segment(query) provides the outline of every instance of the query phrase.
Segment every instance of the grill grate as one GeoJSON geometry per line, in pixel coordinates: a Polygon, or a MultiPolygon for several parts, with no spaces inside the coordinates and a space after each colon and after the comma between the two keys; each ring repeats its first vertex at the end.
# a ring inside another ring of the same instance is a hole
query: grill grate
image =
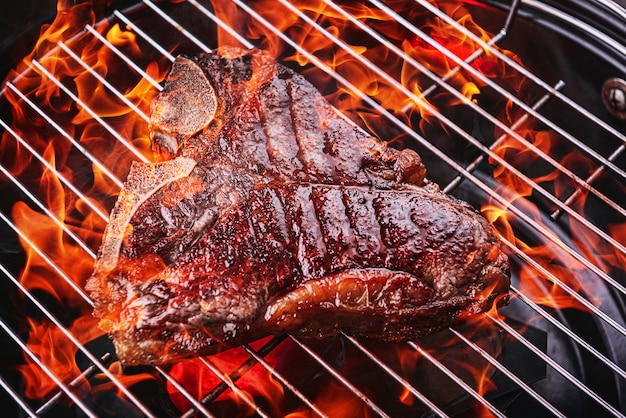
{"type": "MultiPolygon", "coordinates": [[[[285,0],[276,1],[276,9],[298,22],[298,27],[319,38],[382,80],[394,94],[405,97],[402,112],[387,109],[379,97],[371,96],[339,67],[334,68],[273,23],[260,2],[229,2],[255,31],[232,26],[208,7],[194,0],[173,3],[145,1],[127,10],[114,10],[109,18],[86,26],[75,37],[59,40],[45,55],[32,61],[33,70],[27,70],[6,83],[1,95],[20,104],[56,142],[71,150],[63,163],[92,170],[86,178],[103,177],[112,190],[88,191],[79,175],[69,174],[62,164],[56,164],[43,146],[31,143],[28,130],[2,117],[3,145],[10,141],[31,157],[39,172],[56,176],[70,200],[79,201],[83,212],[94,217],[96,231],[107,221],[112,192],[121,188],[128,158],[149,162],[148,150],[140,135],[129,135],[121,127],[126,117],[147,124],[147,104],[129,98],[128,88],[142,81],[152,92],[161,90],[158,78],[180,52],[211,51],[219,32],[246,47],[265,46],[266,34],[309,63],[304,70],[351,93],[367,111],[364,118],[374,131],[378,114],[401,141],[408,142],[443,166],[438,181],[448,193],[474,194],[473,201],[490,204],[494,211],[505,212],[513,227],[532,235],[529,240],[551,248],[552,261],[544,258],[511,237],[501,237],[519,274],[532,272],[537,288],[533,294],[515,277],[512,304],[501,311],[503,317],[487,314],[489,326],[507,342],[504,353],[490,351],[466,328],[449,329],[449,335],[482,363],[543,411],[561,417],[572,412],[549,388],[566,386],[566,393],[582,394],[594,405],[592,410],[624,417],[624,359],[619,350],[626,342],[623,301],[625,271],[580,244],[576,236],[582,230],[596,241],[590,245],[609,249],[614,258],[624,260],[626,246],[611,233],[608,221],[590,216],[579,200],[584,196],[619,222],[625,221],[624,197],[605,183],[624,189],[626,177],[622,156],[626,142],[621,126],[584,107],[569,95],[564,80],[545,81],[496,47],[505,41],[523,2],[515,1],[504,12],[490,11],[503,18],[495,36],[485,41],[462,25],[444,9],[422,0],[409,3],[473,42],[478,48],[463,56],[413,24],[405,6],[369,0],[369,7],[452,64],[442,75],[406,52],[368,20],[360,18],[351,7],[326,0],[320,2],[349,26],[419,73],[420,85],[430,86],[417,92],[395,78],[383,64],[369,58],[347,40],[337,37],[325,19],[317,20],[307,7],[285,0]],[[82,141],[75,123],[42,102],[41,96],[26,88],[31,77],[50,80],[63,98],[81,118],[95,121],[98,128],[93,134],[107,138],[109,148],[82,141]],[[77,66],[125,110],[122,116],[105,114],[93,103],[84,101],[71,83],[54,75],[50,57],[57,57],[69,66],[77,66]],[[616,380],[614,392],[600,389],[602,381],[597,381],[529,332],[535,326],[576,355],[588,358],[616,380]],[[478,100],[469,100],[454,82],[460,74],[473,79],[513,112],[509,121],[494,114],[478,100]],[[589,337],[568,317],[569,309],[550,307],[553,287],[584,309],[576,313],[597,324],[610,346],[589,337]],[[477,69],[476,63],[487,55],[524,80],[530,99],[477,69]],[[589,164],[586,171],[569,162],[559,150],[547,149],[527,137],[528,126],[537,126],[555,136],[562,148],[578,150],[589,164]],[[501,134],[488,143],[476,124],[469,125],[434,104],[441,95],[463,104],[463,110],[501,134]],[[123,74],[105,74],[74,49],[88,41],[107,53],[108,60],[123,63],[123,74]],[[447,142],[452,138],[468,150],[466,161],[412,126],[412,120],[434,118],[443,128],[425,127],[425,131],[445,131],[447,142]],[[606,140],[601,146],[572,133],[550,106],[583,120],[606,140]],[[530,198],[512,198],[511,191],[485,173],[487,162],[510,174],[519,184],[534,191],[530,198]],[[548,377],[538,382],[525,377],[518,366],[506,362],[515,343],[548,377]],[[537,181],[537,165],[571,181],[565,190],[556,190],[548,183],[537,181]],[[143,53],[137,54],[109,35],[117,23],[125,29],[119,31],[136,36],[143,53]],[[539,161],[528,166],[497,148],[516,142],[539,161]],[[553,266],[576,271],[575,281],[566,283],[553,266]],[[531,199],[546,206],[542,217],[530,203],[531,199]],[[573,287],[572,283],[587,284],[594,292],[573,287]],[[614,305],[603,304],[602,299],[615,301],[614,305]]],[[[180,416],[213,416],[221,411],[214,407],[219,397],[230,392],[251,415],[272,416],[278,412],[254,398],[237,384],[254,367],[265,369],[297,402],[296,410],[306,410],[309,415],[327,416],[332,414],[303,384],[266,358],[287,344],[308,364],[352,397],[368,415],[391,416],[395,410],[327,354],[338,346],[361,359],[399,393],[406,392],[415,405],[396,402],[398,410],[446,416],[464,413],[469,407],[498,416],[508,415],[507,404],[489,392],[485,393],[443,354],[424,342],[402,345],[428,365],[428,371],[462,399],[450,401],[424,387],[416,377],[395,367],[377,345],[342,334],[329,349],[294,336],[274,337],[262,345],[245,345],[246,360],[234,370],[226,371],[209,357],[199,360],[220,382],[199,396],[183,386],[169,368],[154,367],[156,377],[172,386],[192,406],[180,416]]],[[[96,353],[59,318],[59,312],[3,263],[0,269],[12,286],[86,358],[89,366],[69,380],[57,376],[53,367],[32,350],[11,320],[0,319],[3,334],[54,383],[55,389],[43,399],[30,402],[10,379],[0,378],[0,384],[25,415],[46,416],[69,401],[86,416],[99,416],[102,407],[93,405],[86,380],[98,374],[124,399],[127,410],[150,418],[164,413],[132,390],[128,383],[129,371],[111,371],[111,352],[96,353]]],[[[64,238],[80,248],[82,258],[95,259],[97,245],[93,235],[66,221],[58,207],[51,207],[26,170],[16,174],[12,162],[3,156],[0,171],[27,202],[62,230],[64,238]]],[[[79,285],[85,278],[77,277],[49,250],[15,222],[14,217],[0,211],[1,221],[19,238],[27,251],[37,253],[49,275],[74,291],[80,311],[88,312],[92,303],[79,285]]],[[[524,0],[523,6],[547,11],[547,5],[524,0]]],[[[346,109],[346,118],[357,116],[353,109],[346,109]]]]}

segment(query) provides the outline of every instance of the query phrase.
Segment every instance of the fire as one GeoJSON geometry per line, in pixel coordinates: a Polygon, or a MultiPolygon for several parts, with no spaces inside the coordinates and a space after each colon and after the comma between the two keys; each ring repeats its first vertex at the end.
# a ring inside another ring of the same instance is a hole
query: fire
{"type": "MultiPolygon", "coordinates": [[[[78,350],[76,343],[84,345],[102,336],[83,289],[86,279],[92,272],[95,253],[106,225],[110,203],[115,197],[133,159],[150,157],[147,126],[128,103],[145,112],[156,91],[152,85],[148,88],[144,78],[122,91],[123,100],[111,93],[100,79],[124,74],[118,69],[108,67],[113,58],[111,52],[93,41],[85,41],[84,27],[95,23],[93,5],[87,2],[76,5],[60,2],[56,20],[42,29],[41,37],[34,49],[7,78],[8,83],[4,97],[11,103],[13,114],[12,131],[3,132],[1,150],[3,161],[15,177],[25,173],[22,182],[33,191],[49,211],[43,214],[25,202],[18,202],[13,206],[12,217],[26,253],[27,259],[20,278],[21,284],[35,294],[55,301],[52,313],[67,326],[66,332],[76,337],[76,341],[70,341],[58,325],[45,319],[28,321],[28,346],[60,380],[68,383],[82,373],[76,359],[78,350]],[[103,124],[95,120],[94,115],[119,129],[119,134],[136,150],[133,155],[123,143],[103,140],[103,124]],[[81,170],[76,170],[74,147],[80,147],[88,158],[83,161],[81,170]],[[87,191],[79,193],[68,189],[68,184],[87,191]]],[[[24,377],[27,398],[42,399],[59,389],[56,383],[31,361],[19,368],[24,377]]],[[[115,25],[105,35],[111,45],[128,50],[129,54],[141,55],[133,35],[115,25]]],[[[146,68],[146,73],[158,79],[162,79],[166,72],[155,63],[146,68]]],[[[119,380],[131,385],[132,381],[116,371],[114,362],[111,371],[119,375],[119,380]]],[[[89,391],[90,383],[84,379],[76,385],[83,391],[89,391]]]]}
{"type": "MultiPolygon", "coordinates": [[[[597,166],[579,151],[575,150],[563,156],[558,162],[560,170],[540,161],[536,164],[531,181],[526,181],[515,171],[503,166],[497,167],[493,174],[502,186],[499,194],[508,198],[510,203],[523,208],[530,222],[535,222],[545,235],[539,242],[526,242],[515,234],[515,227],[510,223],[515,217],[499,205],[485,205],[482,212],[502,233],[507,240],[536,263],[523,263],[519,275],[519,286],[522,293],[537,303],[547,306],[562,309],[571,307],[586,310],[591,309],[575,294],[582,293],[598,307],[602,301],[595,298],[597,282],[586,280],[590,260],[596,260],[596,265],[591,266],[606,273],[619,265],[615,262],[624,256],[615,245],[611,245],[575,218],[568,224],[573,248],[585,255],[579,258],[562,240],[566,235],[561,235],[544,226],[540,208],[529,202],[538,195],[537,186],[549,190],[561,201],[565,201],[577,187],[568,171],[562,167],[580,167],[582,179],[591,174],[597,166]]],[[[520,134],[528,143],[512,138],[505,140],[494,150],[494,154],[508,160],[513,167],[527,166],[539,158],[537,154],[552,155],[554,150],[565,147],[553,133],[546,131],[525,129],[520,134]]],[[[571,204],[572,213],[585,213],[586,194],[571,204]]],[[[619,228],[613,230],[613,239],[617,242],[621,240],[619,228]]]]}
{"type": "MultiPolygon", "coordinates": [[[[61,381],[68,381],[81,374],[75,360],[76,348],[66,337],[57,325],[44,321],[39,323],[29,319],[29,326],[30,330],[28,344],[29,348],[46,364],[50,367],[61,381]]],[[[25,394],[29,399],[40,399],[52,392],[59,389],[57,385],[49,376],[33,365],[18,366],[28,384],[26,385],[25,394]]],[[[79,335],[82,343],[86,343],[100,334],[96,327],[96,321],[86,315],[79,318],[68,330],[75,335],[79,335]]]]}
{"type": "MultiPolygon", "coordinates": [[[[13,217],[28,258],[19,280],[28,290],[45,293],[76,315],[67,328],[84,345],[100,336],[89,302],[81,291],[93,268],[94,257],[107,223],[107,216],[133,160],[152,161],[146,115],[170,64],[166,59],[148,61],[140,75],[130,69],[111,48],[122,50],[132,61],[145,62],[137,36],[130,28],[119,24],[97,26],[93,3],[60,1],[56,20],[44,28],[34,50],[9,74],[5,96],[13,110],[12,132],[3,132],[0,154],[6,167],[35,190],[51,213],[43,213],[20,201],[13,207],[13,217]],[[14,137],[23,138],[47,165],[40,169],[34,154],[14,137]],[[38,105],[49,118],[60,121],[58,130],[38,112],[38,105]],[[82,194],[68,189],[68,184],[81,184],[82,194]],[[87,26],[106,40],[107,46],[88,30],[87,26]],[[103,80],[113,80],[115,92],[103,80]],[[82,157],[75,154],[77,146],[84,150],[82,157]],[[37,249],[52,259],[54,266],[37,249]]],[[[423,122],[434,123],[440,94],[426,97],[423,93],[431,83],[422,76],[424,69],[446,78],[462,95],[447,98],[446,107],[475,103],[486,83],[467,71],[455,71],[458,62],[442,52],[442,47],[463,61],[483,46],[438,18],[429,18],[419,29],[427,39],[397,24],[393,17],[376,8],[356,3],[339,10],[326,1],[281,2],[262,0],[255,3],[255,11],[275,29],[260,24],[232,2],[214,2],[215,14],[235,31],[292,64],[322,88],[330,102],[376,132],[389,124],[349,88],[332,80],[328,72],[335,72],[402,120],[424,128],[423,122]],[[383,44],[357,24],[365,22],[372,32],[384,35],[391,45],[383,44]],[[352,46],[338,43],[339,38],[364,39],[352,46]],[[288,48],[279,34],[284,34],[299,47],[288,48]],[[327,67],[328,73],[315,68],[316,59],[327,67]],[[411,59],[424,65],[423,69],[411,65],[411,59]],[[379,65],[386,78],[370,62],[379,65]],[[401,55],[390,52],[396,47],[401,55]]],[[[532,178],[533,184],[522,181],[518,174],[491,158],[495,177],[502,186],[499,194],[508,198],[509,206],[493,201],[481,209],[507,242],[538,263],[524,263],[518,272],[520,292],[537,303],[556,308],[575,307],[587,310],[574,293],[594,294],[576,273],[590,267],[563,249],[560,237],[552,233],[544,243],[528,243],[517,235],[510,207],[522,205],[532,222],[543,223],[538,207],[526,203],[536,192],[536,184],[552,189],[558,197],[566,197],[573,187],[571,177],[550,167],[532,178]]],[[[421,353],[410,345],[395,345],[391,351],[375,346],[375,353],[401,370],[400,376],[424,389],[447,383],[423,357],[432,354],[483,394],[493,389],[492,366],[476,361],[465,345],[449,335],[437,335],[422,344],[436,346],[421,353]]],[[[77,348],[58,328],[47,321],[28,320],[28,346],[64,382],[82,373],[75,360],[77,348]]],[[[284,410],[285,388],[264,368],[257,364],[236,383],[241,392],[226,391],[216,399],[236,404],[237,415],[251,414],[251,407],[241,399],[264,399],[272,412],[292,417],[310,415],[299,410],[284,410]]],[[[537,157],[534,148],[549,155],[556,142],[550,133],[528,129],[519,134],[533,144],[533,149],[511,137],[494,149],[494,155],[516,166],[530,165],[537,157]]],[[[578,222],[570,223],[574,244],[604,271],[626,264],[626,257],[578,222]]],[[[370,414],[362,402],[336,380],[326,379],[313,402],[328,415],[370,414]]],[[[174,364],[168,372],[199,400],[221,382],[199,359],[174,364]]],[[[485,76],[506,82],[515,92],[523,88],[523,78],[507,69],[498,57],[485,50],[470,65],[485,76]]],[[[26,382],[26,397],[42,400],[58,387],[32,363],[19,366],[26,382]]],[[[439,5],[452,18],[486,43],[492,36],[473,20],[467,9],[456,3],[439,5]]],[[[227,375],[250,357],[241,347],[213,356],[208,360],[227,375]]],[[[498,338],[488,319],[480,317],[467,332],[499,354],[498,338]]],[[[285,357],[308,359],[288,340],[264,358],[271,367],[279,368],[285,357]]],[[[406,386],[383,395],[410,408],[419,403],[406,386]]],[[[155,377],[148,373],[127,377],[118,362],[113,362],[110,371],[128,386],[155,377]]],[[[395,1],[393,6],[415,23],[426,19],[411,2],[395,1]]],[[[187,410],[191,404],[169,383],[166,389],[179,410],[187,410]]],[[[564,157],[583,167],[589,175],[597,166],[575,152],[564,157]]],[[[237,44],[237,38],[222,28],[218,28],[218,45],[237,44]]],[[[616,242],[625,242],[626,224],[615,224],[609,233],[616,242]]],[[[95,391],[107,391],[112,385],[100,376],[92,384],[95,391]]],[[[360,368],[348,360],[336,366],[346,375],[360,368]]],[[[585,198],[575,201],[574,212],[583,213],[585,198]]],[[[514,121],[512,104],[508,103],[503,117],[514,121]]],[[[444,390],[434,391],[435,396],[461,396],[444,390]]],[[[359,382],[376,383],[378,371],[359,382]]],[[[456,399],[438,399],[445,403],[456,399]]]]}
{"type": "MultiPolygon", "coordinates": [[[[280,383],[275,380],[269,371],[257,363],[251,369],[246,368],[244,374],[235,382],[240,392],[227,391],[216,397],[216,402],[226,408],[236,405],[245,410],[250,408],[242,402],[242,397],[246,395],[250,399],[266,399],[277,403],[269,406],[279,411],[279,402],[284,396],[284,389],[280,383]]],[[[216,387],[222,383],[222,379],[205,366],[200,359],[191,359],[175,364],[171,369],[171,375],[198,399],[202,399],[216,387]]],[[[239,368],[251,357],[242,347],[237,347],[212,356],[208,360],[229,379],[230,375],[237,372],[239,368]]],[[[186,411],[192,407],[191,403],[182,396],[172,385],[168,383],[167,390],[173,402],[179,410],[186,411]]],[[[289,342],[285,341],[263,359],[273,367],[277,366],[284,352],[290,349],[289,342]]],[[[254,342],[251,346],[256,349],[268,342],[270,338],[265,338],[254,342]]]]}

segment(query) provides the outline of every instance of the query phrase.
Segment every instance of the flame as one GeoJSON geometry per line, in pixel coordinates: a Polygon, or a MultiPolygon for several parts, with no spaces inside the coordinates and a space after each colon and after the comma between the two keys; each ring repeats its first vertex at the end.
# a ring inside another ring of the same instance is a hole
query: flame
{"type": "MultiPolygon", "coordinates": [[[[576,295],[580,294],[594,306],[600,306],[603,300],[596,298],[599,282],[587,280],[589,266],[575,255],[579,252],[584,255],[584,259],[593,261],[599,270],[609,273],[612,268],[619,268],[624,255],[614,246],[574,218],[568,223],[569,233],[555,232],[544,224],[540,208],[530,202],[537,194],[537,186],[545,188],[561,201],[565,201],[577,187],[569,173],[563,167],[579,167],[580,177],[584,179],[598,167],[594,162],[577,150],[571,151],[558,160],[557,167],[550,166],[541,160],[541,155],[559,155],[554,151],[564,147],[554,132],[526,129],[517,132],[528,142],[510,138],[504,141],[494,150],[494,154],[506,160],[514,167],[528,167],[537,161],[529,182],[525,181],[517,172],[501,165],[495,164],[494,176],[501,185],[498,192],[512,204],[522,208],[525,214],[544,231],[544,238],[535,242],[515,235],[516,228],[511,223],[516,217],[498,204],[487,204],[482,209],[488,220],[494,224],[505,238],[536,263],[522,263],[519,273],[519,291],[538,304],[559,309],[570,308],[585,310],[591,309],[576,295]],[[562,241],[566,237],[571,238],[571,244],[562,241]],[[568,244],[574,251],[567,251],[568,244]]],[[[571,210],[575,213],[584,214],[587,192],[582,197],[572,203],[571,210]]],[[[623,226],[612,226],[608,231],[616,242],[623,242],[623,226]]]]}
{"type": "MultiPolygon", "coordinates": [[[[141,157],[151,159],[147,125],[129,105],[110,91],[100,79],[123,76],[123,72],[110,66],[114,59],[111,51],[85,34],[85,27],[95,25],[94,5],[89,2],[75,3],[60,1],[56,20],[42,29],[40,38],[32,51],[7,78],[7,88],[4,96],[13,107],[12,131],[32,148],[28,149],[9,131],[4,131],[0,148],[4,163],[15,177],[24,174],[20,180],[38,197],[49,211],[43,213],[25,202],[16,202],[11,214],[26,254],[26,262],[20,276],[21,284],[35,294],[64,308],[51,312],[67,326],[67,331],[82,345],[102,336],[82,288],[93,269],[93,248],[97,248],[107,222],[107,213],[132,160],[141,157]],[[136,149],[133,155],[121,142],[108,140],[102,124],[94,118],[94,114],[111,126],[136,149]],[[80,171],[72,170],[76,165],[73,141],[94,157],[93,161],[85,160],[80,171]],[[67,188],[64,180],[86,191],[77,194],[67,188]],[[38,113],[42,112],[58,123],[58,131],[38,113]],[[39,154],[44,166],[36,161],[34,154],[39,154]],[[79,245],[74,237],[78,238],[85,244],[79,245]],[[76,96],[66,94],[63,87],[76,96]]],[[[76,359],[77,347],[58,326],[46,319],[36,321],[28,319],[28,346],[59,379],[67,383],[82,373],[76,359]]],[[[25,380],[25,396],[34,399],[42,399],[59,389],[55,382],[29,359],[18,367],[25,380]]],[[[122,91],[125,100],[145,112],[157,90],[142,78],[122,91]]],[[[113,26],[103,34],[111,44],[136,57],[141,54],[133,34],[118,26],[113,26]]],[[[165,76],[167,69],[153,62],[144,71],[158,81],[165,76]]],[[[78,385],[81,391],[100,390],[85,380],[78,385]]],[[[128,385],[145,376],[132,380],[120,377],[128,385]]]]}
{"type": "MultiPolygon", "coordinates": [[[[236,384],[238,391],[227,390],[216,398],[216,402],[228,405],[234,404],[249,414],[249,407],[243,402],[242,397],[247,397],[251,399],[264,399],[277,403],[272,408],[278,409],[280,400],[284,398],[284,388],[272,375],[267,369],[258,364],[246,371],[241,378],[234,382],[228,377],[251,356],[240,346],[206,358],[225,375],[221,376],[227,378],[232,383],[236,384]]],[[[192,359],[177,363],[170,370],[171,376],[197,398],[201,399],[209,393],[223,381],[199,359],[192,359]]],[[[177,390],[168,382],[167,390],[175,406],[181,411],[188,411],[193,405],[177,390]]],[[[272,367],[276,367],[286,349],[285,342],[275,349],[263,359],[272,367]]],[[[270,339],[264,338],[253,343],[252,347],[260,347],[270,339]]]]}
{"type": "MultiPolygon", "coordinates": [[[[61,120],[62,134],[41,119],[24,98],[8,87],[5,96],[13,109],[13,131],[38,151],[49,166],[37,170],[33,155],[8,132],[3,133],[0,153],[13,175],[38,180],[32,185],[53,216],[37,211],[20,201],[12,211],[28,259],[19,279],[29,290],[45,293],[79,314],[67,329],[84,344],[100,336],[91,309],[79,292],[93,268],[93,257],[68,235],[75,234],[91,248],[97,248],[107,222],[106,215],[115,199],[132,160],[153,160],[145,117],[158,90],[149,80],[162,81],[171,63],[166,60],[148,62],[144,70],[149,77],[134,75],[113,52],[84,31],[87,24],[131,58],[140,61],[143,54],[135,34],[125,26],[95,26],[93,3],[60,1],[56,20],[43,28],[37,45],[6,79],[28,98],[35,98],[55,120],[61,120]],[[75,155],[69,136],[98,160],[84,161],[85,171],[73,172],[75,155]],[[68,191],[62,178],[73,184],[88,182],[84,196],[68,191]],[[69,84],[80,105],[50,78],[69,84]],[[101,79],[115,79],[121,96],[114,94],[101,79]],[[49,256],[68,277],[63,277],[34,248],[49,256]],[[113,139],[105,126],[110,126],[125,142],[113,139]]],[[[361,123],[375,131],[388,124],[362,98],[314,67],[310,53],[381,106],[409,123],[417,118],[421,130],[424,122],[433,123],[438,101],[421,95],[427,87],[421,70],[413,66],[405,56],[392,54],[387,46],[370,40],[343,48],[333,38],[367,38],[356,24],[364,21],[374,31],[381,33],[398,49],[439,77],[449,76],[451,84],[461,92],[461,97],[447,97],[446,106],[466,105],[476,101],[486,83],[467,71],[451,72],[458,64],[437,47],[441,46],[463,61],[482,46],[435,16],[419,27],[433,42],[402,27],[382,11],[354,2],[341,13],[322,0],[290,2],[311,22],[326,28],[323,34],[281,2],[262,0],[255,2],[255,10],[277,29],[271,30],[251,18],[232,2],[213,1],[215,14],[237,32],[295,66],[312,80],[336,107],[361,119],[361,123]],[[302,49],[287,49],[277,33],[283,33],[302,49]],[[376,63],[388,77],[382,77],[369,63],[376,63]]],[[[588,310],[572,293],[584,291],[588,297],[594,290],[577,275],[588,267],[562,249],[560,237],[552,233],[544,243],[528,243],[518,236],[510,208],[493,201],[482,208],[483,213],[505,239],[540,265],[523,264],[518,272],[520,292],[537,303],[556,308],[575,307],[588,310]]],[[[28,346],[64,382],[81,374],[75,360],[76,348],[57,327],[46,321],[28,320],[28,346]]],[[[253,413],[242,398],[264,400],[275,415],[310,416],[308,412],[281,409],[286,389],[264,368],[257,364],[236,383],[241,392],[226,391],[217,401],[235,405],[239,415],[253,413]]],[[[436,335],[429,353],[463,376],[482,394],[494,389],[489,365],[466,358],[467,347],[449,336],[436,335]]],[[[444,384],[416,349],[407,345],[387,346],[376,353],[399,369],[403,378],[427,385],[444,384]],[[424,376],[434,379],[424,383],[424,376]]],[[[546,132],[527,129],[520,134],[533,145],[533,149],[509,137],[493,152],[515,166],[529,165],[536,157],[535,149],[549,155],[558,140],[546,132]]],[[[626,257],[575,221],[570,226],[574,244],[604,271],[626,264],[626,257]]],[[[371,413],[348,389],[331,379],[315,395],[315,404],[331,416],[366,415],[371,413]]],[[[493,158],[494,175],[510,205],[522,205],[532,221],[543,224],[539,209],[528,204],[536,189],[493,158]]],[[[221,382],[199,359],[177,363],[168,372],[199,400],[221,382]]],[[[511,71],[493,54],[486,50],[470,65],[488,78],[497,78],[515,92],[523,89],[524,79],[511,71]]],[[[25,379],[27,397],[41,400],[58,386],[29,361],[19,368],[25,379]]],[[[485,42],[493,37],[473,20],[466,8],[456,2],[437,6],[485,42]]],[[[558,197],[566,196],[573,186],[570,177],[552,169],[533,176],[533,183],[552,188],[558,197]]],[[[221,372],[230,373],[250,356],[239,347],[208,358],[221,372]]],[[[494,342],[489,320],[476,318],[469,332],[479,341],[494,342]]],[[[284,343],[264,360],[278,368],[285,357],[296,357],[294,346],[284,343]]],[[[425,20],[412,2],[389,2],[413,23],[425,20]]],[[[127,376],[116,361],[109,368],[127,386],[152,377],[151,373],[127,376]]],[[[419,404],[408,388],[400,386],[389,398],[409,407],[419,404]]],[[[585,166],[587,175],[597,167],[588,159],[574,152],[564,157],[563,164],[585,166]]],[[[170,383],[166,387],[175,405],[183,412],[191,405],[170,383]]],[[[111,383],[98,377],[84,389],[102,393],[111,389],[111,383]]],[[[626,224],[615,224],[608,231],[617,242],[625,242],[626,224]]],[[[218,27],[218,45],[239,44],[237,38],[218,27]]],[[[338,367],[348,376],[360,367],[348,361],[338,367]]],[[[507,103],[502,118],[515,121],[513,104],[507,103]]],[[[583,213],[585,198],[576,201],[574,211],[583,213]]],[[[445,390],[438,391],[441,396],[457,396],[445,390]]],[[[494,306],[489,315],[499,315],[494,306]]],[[[509,51],[502,52],[516,60],[509,51]]]]}
{"type": "MultiPolygon", "coordinates": [[[[126,73],[116,54],[83,31],[87,25],[130,58],[139,61],[142,53],[134,33],[120,24],[95,26],[95,14],[89,3],[74,5],[61,2],[56,20],[43,29],[38,44],[8,78],[27,97],[34,97],[54,118],[62,121],[63,134],[52,129],[46,121],[31,123],[33,111],[21,96],[8,88],[6,96],[12,105],[15,131],[41,154],[50,167],[28,177],[41,180],[34,186],[59,223],[21,202],[14,206],[13,215],[17,228],[25,234],[22,239],[28,258],[20,279],[29,290],[40,290],[79,312],[78,319],[68,328],[83,344],[100,336],[89,305],[76,289],[81,289],[93,268],[93,258],[67,234],[69,230],[92,248],[97,248],[107,222],[106,214],[118,193],[131,161],[140,158],[152,160],[146,120],[139,113],[148,114],[153,98],[158,91],[148,78],[126,73]],[[71,172],[72,144],[67,137],[71,137],[97,160],[84,162],[90,166],[88,192],[80,196],[68,191],[62,177],[73,183],[84,181],[85,172],[71,172]],[[132,153],[121,141],[102,139],[111,137],[105,126],[110,126],[137,151],[132,153]],[[37,248],[49,256],[68,277],[62,277],[32,248],[37,248]],[[115,86],[123,96],[115,95],[102,80],[131,80],[115,86]],[[68,84],[74,98],[62,89],[68,84]],[[64,80],[62,85],[53,80],[64,80]]],[[[343,76],[385,108],[398,110],[417,103],[412,95],[421,93],[421,86],[417,79],[418,71],[380,45],[357,45],[350,49],[338,48],[333,38],[341,38],[356,20],[368,22],[376,31],[383,32],[399,47],[416,58],[425,54],[435,62],[438,52],[430,46],[418,45],[406,30],[395,29],[389,33],[391,17],[364,5],[346,7],[348,14],[342,14],[321,1],[296,3],[296,7],[327,30],[326,36],[303,22],[292,10],[275,14],[276,2],[261,2],[255,8],[280,31],[286,32],[302,48],[315,54],[332,70],[343,76]],[[386,79],[363,62],[380,63],[391,77],[386,79]],[[404,91],[399,90],[392,80],[399,80],[404,91]]],[[[75,359],[76,347],[57,329],[46,322],[30,321],[28,345],[60,379],[67,381],[81,373],[75,359]]],[[[241,392],[226,391],[217,401],[235,403],[239,413],[246,415],[251,412],[241,397],[268,399],[271,409],[284,414],[280,405],[285,396],[284,389],[267,370],[257,365],[236,382],[241,392]]],[[[261,40],[260,46],[278,57],[286,51],[275,33],[245,17],[231,2],[215,2],[214,9],[219,17],[248,38],[261,40]]],[[[177,363],[170,370],[171,375],[199,399],[221,381],[197,359],[177,363]]],[[[346,389],[331,380],[316,397],[316,404],[332,415],[345,415],[357,410],[367,416],[368,410],[346,389]]],[[[42,399],[57,386],[31,363],[20,367],[26,382],[28,398],[42,399]]],[[[358,109],[366,125],[379,123],[362,101],[342,85],[328,95],[329,100],[343,110],[358,109]]],[[[3,133],[2,156],[15,156],[11,171],[16,175],[31,171],[32,153],[18,145],[8,132],[3,133]]],[[[228,374],[250,356],[239,347],[210,357],[209,361],[228,374]]],[[[462,57],[472,48],[467,39],[453,39],[454,45],[449,45],[442,22],[432,24],[432,36],[462,57]]],[[[298,65],[320,85],[331,79],[311,71],[311,57],[297,50],[285,59],[298,65]]],[[[154,377],[149,374],[125,376],[118,362],[113,362],[108,370],[127,385],[154,377]]],[[[150,78],[160,82],[168,70],[169,62],[151,62],[143,69],[150,78]]],[[[414,350],[405,348],[397,353],[402,370],[414,370],[418,363],[414,350]]],[[[112,389],[112,383],[97,377],[84,389],[96,394],[112,389]]],[[[191,404],[169,383],[167,387],[174,404],[184,412],[191,404]]],[[[479,92],[475,81],[463,79],[463,94],[470,99],[479,92]]],[[[279,364],[283,353],[294,348],[274,350],[265,360],[275,368],[279,364]]],[[[229,32],[219,29],[218,44],[232,44],[237,42],[229,32]]],[[[410,404],[406,389],[400,388],[394,396],[410,404]]],[[[452,64],[441,58],[439,71],[447,71],[452,64]]],[[[479,64],[496,71],[486,55],[479,64]]],[[[345,374],[353,366],[345,364],[345,374]]]]}
{"type": "MultiPolygon", "coordinates": [[[[76,347],[66,336],[57,325],[46,321],[39,322],[29,319],[29,333],[28,346],[40,359],[45,365],[53,371],[57,378],[67,382],[73,379],[81,373],[75,361],[76,347]]],[[[45,372],[33,364],[17,365],[25,380],[25,396],[31,399],[40,399],[52,392],[59,389],[55,381],[50,378],[45,372]]],[[[89,314],[79,317],[67,330],[74,335],[79,336],[79,340],[83,345],[101,334],[97,329],[97,322],[89,314]]],[[[81,389],[87,391],[88,387],[81,389]]],[[[84,381],[83,386],[88,382],[84,381]]]]}

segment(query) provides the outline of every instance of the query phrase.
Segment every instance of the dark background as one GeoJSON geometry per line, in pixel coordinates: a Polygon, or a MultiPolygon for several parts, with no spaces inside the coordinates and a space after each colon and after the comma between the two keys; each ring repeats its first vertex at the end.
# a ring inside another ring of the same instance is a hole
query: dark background
{"type": "Polygon", "coordinates": [[[41,26],[45,23],[50,23],[56,14],[56,6],[57,0],[13,0],[9,1],[3,0],[2,11],[0,14],[0,75],[3,79],[7,72],[23,57],[29,53],[38,37],[41,26]]]}

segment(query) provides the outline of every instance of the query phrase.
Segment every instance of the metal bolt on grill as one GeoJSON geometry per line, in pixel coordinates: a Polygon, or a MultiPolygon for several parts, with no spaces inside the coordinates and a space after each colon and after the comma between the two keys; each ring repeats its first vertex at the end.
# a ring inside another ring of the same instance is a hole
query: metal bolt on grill
{"type": "MultiPolygon", "coordinates": [[[[0,215],[2,226],[0,269],[10,309],[0,314],[0,331],[18,360],[0,376],[0,387],[22,416],[64,416],[70,409],[80,416],[300,416],[370,416],[579,415],[626,416],[626,308],[626,208],[625,121],[602,103],[620,105],[619,77],[626,77],[626,62],[606,64],[594,99],[569,82],[574,76],[549,72],[541,50],[525,51],[523,36],[534,30],[562,37],[558,21],[572,33],[586,33],[588,51],[598,45],[626,57],[626,45],[550,3],[523,0],[501,3],[370,0],[363,5],[336,1],[217,1],[210,4],[194,0],[163,2],[144,0],[131,7],[108,10],[105,18],[93,17],[86,2],[59,14],[46,39],[8,78],[2,88],[0,167],[4,203],[0,215]],[[150,103],[177,54],[207,51],[225,43],[268,49],[282,62],[307,76],[347,118],[402,147],[413,147],[423,156],[431,178],[445,190],[477,205],[500,232],[514,267],[511,304],[468,324],[408,344],[387,345],[345,335],[320,341],[291,336],[272,337],[238,348],[236,353],[199,358],[188,366],[122,368],[115,360],[112,344],[93,327],[92,303],[82,287],[96,256],[99,239],[132,160],[151,161],[147,132],[150,103]]],[[[602,2],[621,19],[626,14],[619,6],[602,2]]]]}

